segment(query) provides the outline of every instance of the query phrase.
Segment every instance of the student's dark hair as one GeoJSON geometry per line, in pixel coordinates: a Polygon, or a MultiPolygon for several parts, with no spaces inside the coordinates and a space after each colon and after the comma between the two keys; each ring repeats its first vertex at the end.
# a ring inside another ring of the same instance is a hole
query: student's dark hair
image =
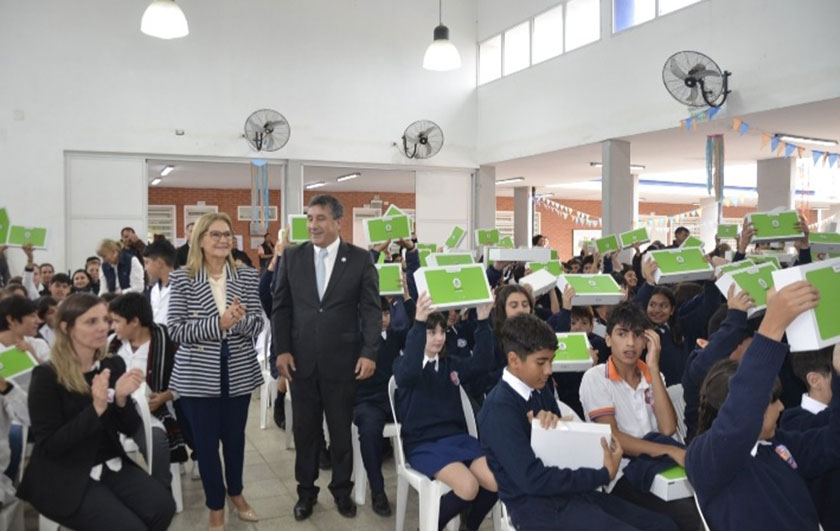
{"type": "Polygon", "coordinates": [[[627,264],[622,264],[621,271],[622,276],[631,271],[635,273],[635,271],[632,266],[631,266],[627,264]]]}
{"type": "Polygon", "coordinates": [[[712,315],[709,320],[707,327],[707,338],[711,338],[711,336],[719,330],[728,313],[728,307],[726,304],[722,304],[712,315]]]}
{"type": "Polygon", "coordinates": [[[535,303],[531,294],[524,286],[516,284],[509,284],[496,289],[495,300],[492,315],[492,322],[494,331],[500,331],[507,319],[505,307],[507,303],[507,299],[514,293],[520,293],[525,295],[529,303],[531,313],[533,313],[535,303]]]}
{"type": "Polygon", "coordinates": [[[153,242],[147,245],[143,253],[143,256],[153,259],[158,258],[162,259],[167,266],[171,268],[175,267],[177,252],[173,244],[163,237],[159,238],[156,237],[153,242]]]}
{"type": "Polygon", "coordinates": [[[611,334],[613,330],[616,326],[620,326],[635,333],[640,334],[645,330],[652,328],[652,324],[647,317],[646,313],[638,306],[631,302],[623,302],[613,307],[607,322],[607,334],[611,334]]]}
{"type": "Polygon", "coordinates": [[[115,299],[116,297],[117,299],[118,294],[114,292],[106,292],[100,297],[104,302],[109,303],[115,299]]]}
{"type": "Polygon", "coordinates": [[[682,307],[684,304],[703,292],[703,288],[699,284],[692,282],[683,282],[678,284],[674,290],[675,304],[675,310],[682,307]]]}
{"type": "Polygon", "coordinates": [[[573,306],[571,310],[571,318],[573,319],[578,318],[576,319],[589,320],[591,324],[594,321],[594,312],[591,307],[587,306],[573,306]]]}
{"type": "Polygon", "coordinates": [[[45,267],[49,267],[54,270],[55,270],[54,266],[52,264],[44,262],[45,263],[40,264],[39,269],[45,267]]]}
{"type": "Polygon", "coordinates": [[[135,229],[134,231],[133,227],[128,226],[121,228],[120,234],[122,235],[124,232],[129,231],[134,234],[136,234],[135,229]]]}
{"type": "MultiPolygon", "coordinates": [[[[426,330],[436,330],[439,326],[445,333],[447,326],[447,316],[440,312],[431,312],[426,320],[426,330]]],[[[445,342],[439,354],[440,358],[446,357],[446,345],[445,342]]]]}
{"type": "Polygon", "coordinates": [[[380,297],[380,303],[382,312],[390,312],[390,305],[388,301],[385,297],[380,297]]]}
{"type": "Polygon", "coordinates": [[[732,250],[731,246],[727,243],[719,243],[715,248],[709,255],[711,257],[717,257],[724,258],[726,253],[732,250]]]}
{"type": "Polygon", "coordinates": [[[536,246],[539,244],[540,240],[544,238],[545,237],[541,234],[537,234],[532,237],[532,246],[536,246]]]}
{"type": "Polygon", "coordinates": [[[673,312],[667,323],[672,335],[673,340],[676,345],[683,345],[683,336],[677,314],[679,308],[675,294],[671,289],[665,286],[656,286],[651,293],[651,299],[656,295],[662,295],[668,299],[673,309],[673,312]]]}
{"type": "Polygon", "coordinates": [[[65,284],[69,286],[72,285],[72,280],[68,274],[64,273],[55,273],[50,281],[50,285],[54,284],[61,283],[65,284]]]}
{"type": "Polygon", "coordinates": [[[0,300],[0,332],[9,330],[9,319],[20,322],[27,316],[38,313],[36,304],[25,296],[13,295],[0,300]]]}
{"type": "Polygon", "coordinates": [[[86,266],[94,262],[101,263],[101,259],[97,256],[91,256],[87,258],[85,264],[86,266]]]}
{"type": "Polygon", "coordinates": [[[809,392],[810,386],[807,381],[807,374],[811,372],[815,372],[824,376],[832,374],[832,369],[833,347],[826,347],[822,349],[800,352],[790,357],[792,369],[795,375],[806,384],[809,392]]]}
{"type": "Polygon", "coordinates": [[[43,296],[38,298],[35,302],[37,306],[37,314],[40,319],[44,320],[46,315],[50,308],[58,305],[58,302],[53,297],[49,296],[43,296]]]}
{"type": "MultiPolygon", "coordinates": [[[[698,413],[697,436],[703,433],[711,427],[728,395],[730,381],[737,371],[739,364],[736,360],[724,359],[712,366],[701,386],[698,413]]],[[[771,396],[768,396],[768,405],[781,397],[782,388],[780,379],[776,377],[772,391],[771,396]]]]}
{"type": "Polygon", "coordinates": [[[610,274],[619,286],[621,287],[630,288],[622,272],[616,271],[611,271],[610,274]]]}
{"type": "Polygon", "coordinates": [[[317,206],[327,207],[330,209],[333,219],[342,219],[344,212],[343,204],[334,196],[329,194],[320,194],[313,197],[310,201],[308,207],[317,206]]]}
{"type": "Polygon", "coordinates": [[[16,292],[22,292],[22,296],[27,297],[27,293],[25,288],[22,284],[18,283],[14,283],[10,282],[4,287],[7,291],[13,294],[16,292]]]}
{"type": "Polygon", "coordinates": [[[504,353],[513,352],[523,361],[530,355],[541,350],[549,350],[553,351],[557,349],[557,341],[555,333],[544,321],[532,314],[521,314],[508,319],[504,324],[500,333],[501,341],[504,353]]]}
{"type": "Polygon", "coordinates": [[[675,235],[678,234],[690,234],[690,230],[683,226],[679,226],[675,231],[675,235]]]}
{"type": "Polygon", "coordinates": [[[594,263],[594,255],[588,255],[584,257],[583,258],[581,264],[581,268],[594,263]]]}
{"type": "Polygon", "coordinates": [[[140,293],[124,293],[108,303],[108,311],[118,315],[127,321],[131,321],[136,317],[141,326],[150,327],[154,322],[154,315],[152,312],[152,305],[146,297],[140,293]]]}

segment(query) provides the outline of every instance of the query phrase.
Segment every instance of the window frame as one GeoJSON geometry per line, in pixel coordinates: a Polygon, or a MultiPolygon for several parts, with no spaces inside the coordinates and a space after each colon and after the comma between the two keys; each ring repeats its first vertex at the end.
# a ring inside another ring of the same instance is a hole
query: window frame
{"type": "Polygon", "coordinates": [[[615,35],[622,34],[632,29],[646,25],[655,21],[663,17],[666,17],[702,3],[706,2],[708,0],[695,0],[693,3],[663,14],[660,14],[660,0],[654,0],[654,17],[638,24],[632,25],[620,30],[615,30],[615,0],[611,0],[611,14],[612,18],[610,22],[611,35],[615,35]]]}

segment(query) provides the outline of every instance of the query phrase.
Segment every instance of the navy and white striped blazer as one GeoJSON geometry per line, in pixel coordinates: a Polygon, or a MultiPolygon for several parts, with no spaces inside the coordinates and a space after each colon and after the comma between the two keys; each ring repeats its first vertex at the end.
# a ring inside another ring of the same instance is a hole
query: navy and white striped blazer
{"type": "Polygon", "coordinates": [[[220,360],[222,339],[227,340],[230,353],[229,364],[229,396],[239,396],[249,393],[262,384],[263,380],[254,345],[254,341],[264,326],[263,314],[258,295],[258,276],[255,270],[247,267],[233,268],[226,264],[226,305],[231,306],[234,297],[238,297],[240,302],[246,309],[246,314],[239,323],[227,331],[222,331],[219,327],[220,317],[205,270],[199,271],[195,277],[190,277],[186,269],[175,270],[170,276],[170,298],[168,316],[168,328],[171,338],[180,344],[170,382],[170,388],[183,396],[194,397],[217,397],[221,395],[220,360]]]}

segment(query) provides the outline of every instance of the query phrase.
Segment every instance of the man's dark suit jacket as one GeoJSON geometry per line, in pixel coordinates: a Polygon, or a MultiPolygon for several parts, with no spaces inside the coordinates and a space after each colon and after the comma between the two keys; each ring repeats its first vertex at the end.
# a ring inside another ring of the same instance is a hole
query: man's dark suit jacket
{"type": "Polygon", "coordinates": [[[276,354],[292,352],[297,370],[293,375],[305,378],[312,376],[317,371],[320,376],[335,380],[354,380],[356,362],[360,356],[375,361],[381,336],[382,311],[379,293],[378,274],[369,252],[341,240],[323,300],[319,301],[316,282],[313,244],[308,242],[286,249],[278,265],[273,299],[272,326],[276,354]]]}

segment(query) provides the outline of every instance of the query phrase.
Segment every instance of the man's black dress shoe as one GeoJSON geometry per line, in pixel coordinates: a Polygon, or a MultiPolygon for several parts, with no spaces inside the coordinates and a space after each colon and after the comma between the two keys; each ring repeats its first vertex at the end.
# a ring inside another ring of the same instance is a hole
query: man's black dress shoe
{"type": "Polygon", "coordinates": [[[380,493],[372,493],[372,507],[374,512],[379,515],[385,517],[391,516],[392,512],[391,507],[389,501],[385,492],[384,491],[380,493]]]}
{"type": "Polygon", "coordinates": [[[356,515],[357,509],[356,505],[352,499],[348,496],[343,496],[336,498],[335,502],[339,512],[343,516],[348,517],[355,517],[356,515]]]}
{"type": "Polygon", "coordinates": [[[295,520],[300,521],[304,520],[308,518],[312,515],[313,509],[314,504],[317,503],[317,499],[305,498],[300,498],[295,505],[293,510],[294,514],[295,520]]]}

